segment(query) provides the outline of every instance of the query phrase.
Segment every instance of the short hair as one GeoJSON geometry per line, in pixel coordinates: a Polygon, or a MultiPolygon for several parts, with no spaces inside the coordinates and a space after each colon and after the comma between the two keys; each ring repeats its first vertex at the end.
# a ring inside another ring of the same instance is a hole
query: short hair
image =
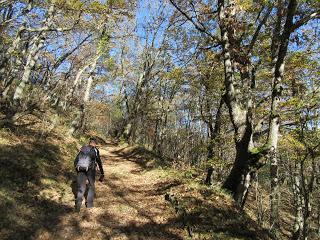
{"type": "Polygon", "coordinates": [[[97,141],[95,137],[90,137],[89,139],[89,143],[93,142],[96,143],[97,143],[97,141]]]}

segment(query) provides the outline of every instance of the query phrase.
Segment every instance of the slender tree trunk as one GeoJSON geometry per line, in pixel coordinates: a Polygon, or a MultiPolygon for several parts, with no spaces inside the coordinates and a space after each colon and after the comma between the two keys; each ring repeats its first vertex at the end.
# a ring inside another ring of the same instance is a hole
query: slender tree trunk
{"type": "MultiPolygon", "coordinates": [[[[271,107],[270,122],[270,128],[268,138],[269,139],[270,151],[269,155],[270,157],[270,170],[269,168],[270,174],[270,231],[274,238],[277,238],[280,226],[279,223],[279,205],[280,195],[278,181],[279,178],[278,173],[278,163],[277,150],[280,121],[279,116],[278,110],[278,106],[280,99],[281,92],[273,90],[271,107]]],[[[276,57],[273,61],[274,63],[273,73],[275,73],[275,67],[276,57]]],[[[273,89],[276,87],[280,88],[273,83],[273,89]]]]}
{"type": "MultiPolygon", "coordinates": [[[[207,150],[207,160],[211,160],[214,156],[218,155],[214,152],[216,151],[217,153],[216,145],[217,147],[217,138],[219,137],[222,121],[222,109],[224,101],[223,96],[221,96],[218,109],[216,115],[215,121],[215,125],[213,128],[212,123],[212,121],[207,121],[207,123],[209,130],[209,142],[207,150]]],[[[212,180],[212,175],[214,171],[214,169],[212,165],[210,165],[207,170],[207,175],[205,180],[205,184],[210,185],[212,180]]]]}
{"type": "Polygon", "coordinates": [[[92,65],[95,61],[95,60],[92,62],[90,62],[84,66],[78,71],[72,86],[71,87],[71,88],[67,95],[66,93],[65,101],[66,103],[70,101],[73,97],[76,90],[79,85],[80,81],[81,78],[86,69],[92,65]]]}
{"type": "Polygon", "coordinates": [[[300,240],[302,236],[303,226],[303,207],[304,205],[302,196],[301,191],[301,184],[300,179],[297,175],[293,177],[294,182],[293,183],[293,190],[295,202],[295,206],[296,210],[295,217],[293,233],[292,239],[295,240],[300,240]]]}
{"type": "MultiPolygon", "coordinates": [[[[8,49],[6,54],[4,55],[0,65],[0,79],[3,83],[3,87],[4,87],[1,93],[1,94],[3,98],[7,98],[8,97],[8,93],[13,82],[15,78],[14,75],[17,68],[16,64],[17,60],[18,62],[17,57],[12,57],[12,54],[19,49],[22,38],[22,34],[26,31],[26,25],[25,20],[24,18],[22,25],[17,32],[16,36],[12,44],[8,49]]],[[[24,7],[23,11],[26,16],[31,10],[32,9],[33,1],[29,1],[25,8],[24,7]]],[[[12,4],[10,4],[11,12],[12,10],[12,4]]]]}
{"type": "Polygon", "coordinates": [[[154,67],[156,61],[161,51],[159,49],[155,54],[153,57],[151,53],[147,52],[144,57],[143,68],[143,70],[139,77],[138,81],[136,85],[136,91],[135,96],[131,110],[131,114],[128,117],[127,123],[125,127],[127,134],[125,134],[125,137],[127,141],[131,144],[135,142],[136,135],[137,125],[140,119],[138,118],[144,117],[140,114],[143,114],[143,107],[146,103],[146,99],[144,95],[145,93],[145,89],[147,84],[150,80],[152,76],[151,77],[151,73],[154,67]]]}
{"type": "MultiPolygon", "coordinates": [[[[39,54],[39,50],[43,47],[44,43],[47,33],[46,31],[40,31],[40,33],[35,37],[33,41],[33,45],[28,55],[26,64],[25,65],[22,78],[20,83],[15,90],[14,94],[13,99],[16,102],[21,100],[26,86],[29,81],[31,73],[31,72],[37,61],[39,54]]],[[[48,15],[45,21],[44,26],[46,28],[50,27],[53,24],[54,6],[53,4],[49,6],[48,15]]]]}
{"type": "Polygon", "coordinates": [[[278,106],[281,99],[282,91],[282,82],[284,74],[284,67],[285,65],[284,60],[286,55],[290,37],[292,31],[293,19],[296,11],[297,5],[297,0],[292,0],[289,2],[287,16],[283,32],[279,40],[279,50],[277,56],[274,60],[276,62],[274,68],[274,75],[272,93],[272,98],[270,120],[270,128],[268,138],[268,144],[270,148],[270,174],[271,182],[270,205],[271,209],[270,214],[270,231],[274,237],[274,238],[278,238],[278,233],[280,228],[279,219],[279,193],[280,195],[279,189],[278,178],[279,180],[278,171],[278,165],[277,150],[279,134],[280,120],[280,115],[278,106]]]}
{"type": "Polygon", "coordinates": [[[85,111],[88,103],[90,99],[90,93],[92,88],[93,82],[93,74],[96,68],[97,62],[101,55],[99,54],[94,60],[94,61],[91,65],[90,71],[88,72],[89,76],[85,90],[84,98],[83,99],[83,103],[81,104],[79,109],[77,113],[77,116],[73,122],[72,121],[71,127],[69,131],[72,134],[83,128],[84,124],[85,116],[85,111]]]}
{"type": "Polygon", "coordinates": [[[20,84],[16,87],[13,98],[14,102],[22,99],[25,88],[29,81],[32,69],[33,69],[37,61],[39,54],[39,50],[43,47],[44,43],[44,36],[41,35],[43,34],[39,34],[34,40],[34,44],[31,49],[27,59],[26,65],[25,65],[22,78],[20,84]]]}
{"type": "Polygon", "coordinates": [[[256,212],[258,224],[262,227],[264,227],[264,222],[265,214],[263,200],[263,195],[261,191],[261,188],[259,182],[259,173],[257,173],[255,180],[255,190],[256,194],[255,196],[257,212],[256,212]]]}
{"type": "MultiPolygon", "coordinates": [[[[207,148],[207,161],[209,161],[213,159],[214,155],[214,142],[215,140],[213,134],[214,129],[212,125],[212,122],[208,122],[207,124],[209,141],[207,148]]],[[[214,171],[214,167],[210,164],[207,169],[206,179],[205,180],[205,184],[210,185],[212,184],[213,173],[214,171]]]]}
{"type": "Polygon", "coordinates": [[[130,115],[128,117],[127,123],[124,129],[125,129],[124,136],[127,142],[130,144],[134,143],[135,137],[136,126],[140,112],[140,108],[141,102],[140,103],[141,98],[141,94],[143,94],[143,86],[146,81],[147,73],[146,69],[140,76],[138,81],[136,85],[136,91],[135,96],[130,115]]]}
{"type": "Polygon", "coordinates": [[[23,24],[19,29],[16,35],[15,39],[10,47],[8,48],[7,53],[8,56],[4,56],[5,59],[3,61],[0,68],[0,78],[3,82],[3,86],[4,88],[2,92],[2,97],[5,98],[8,96],[8,93],[11,85],[14,79],[14,77],[9,75],[11,75],[12,74],[7,74],[5,73],[9,70],[11,73],[12,71],[11,67],[12,68],[16,67],[13,62],[15,58],[14,57],[11,61],[11,65],[9,62],[10,61],[9,56],[11,56],[15,50],[19,48],[19,45],[21,41],[22,35],[21,37],[22,34],[25,30],[25,25],[23,24]]]}

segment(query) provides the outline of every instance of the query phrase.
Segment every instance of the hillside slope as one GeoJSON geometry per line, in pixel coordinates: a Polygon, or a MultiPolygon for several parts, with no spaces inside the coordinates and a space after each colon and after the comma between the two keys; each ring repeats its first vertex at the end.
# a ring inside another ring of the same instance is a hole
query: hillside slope
{"type": "Polygon", "coordinates": [[[72,212],[73,208],[68,202],[70,198],[70,186],[73,177],[72,164],[73,158],[77,150],[78,142],[74,139],[65,135],[65,130],[62,126],[53,131],[46,132],[41,130],[46,128],[41,122],[37,121],[35,124],[20,126],[14,129],[0,129],[0,175],[1,179],[0,184],[0,239],[31,239],[40,229],[53,229],[60,221],[62,217],[72,212]]]}

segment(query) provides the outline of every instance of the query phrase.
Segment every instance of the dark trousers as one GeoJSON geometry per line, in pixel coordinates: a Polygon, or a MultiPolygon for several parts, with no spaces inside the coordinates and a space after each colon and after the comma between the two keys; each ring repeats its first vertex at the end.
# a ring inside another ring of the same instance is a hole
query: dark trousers
{"type": "Polygon", "coordinates": [[[79,171],[77,174],[77,191],[76,202],[76,206],[80,208],[82,203],[83,198],[86,190],[86,181],[88,178],[88,192],[86,198],[86,205],[88,208],[93,207],[93,203],[95,191],[95,178],[96,170],[94,169],[89,169],[87,172],[83,171],[79,171]]]}

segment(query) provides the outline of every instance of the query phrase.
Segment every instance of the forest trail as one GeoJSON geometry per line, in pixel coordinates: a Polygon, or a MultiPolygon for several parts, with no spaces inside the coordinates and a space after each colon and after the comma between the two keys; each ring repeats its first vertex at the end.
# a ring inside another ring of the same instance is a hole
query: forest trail
{"type": "MultiPolygon", "coordinates": [[[[95,207],[89,211],[83,206],[81,210],[80,214],[70,210],[74,203],[72,193],[68,196],[67,204],[70,214],[66,214],[60,217],[59,222],[54,228],[40,229],[33,239],[102,239],[123,240],[128,239],[132,240],[139,239],[183,239],[183,230],[176,221],[176,217],[174,212],[168,203],[164,199],[163,189],[158,188],[160,180],[157,175],[145,170],[144,160],[136,156],[131,156],[123,152],[124,148],[118,147],[109,143],[105,146],[100,148],[100,152],[105,172],[105,179],[103,183],[96,181],[96,190],[95,207]]],[[[97,173],[97,180],[99,177],[99,173],[97,173]]]]}
{"type": "Polygon", "coordinates": [[[123,144],[116,145],[111,142],[99,147],[106,177],[103,183],[96,181],[96,189],[95,208],[88,210],[84,206],[79,214],[74,211],[75,173],[73,166],[73,159],[82,143],[74,139],[63,136],[63,128],[49,137],[39,140],[41,136],[38,131],[26,130],[21,132],[0,131],[0,161],[4,167],[0,169],[1,182],[0,189],[0,239],[9,240],[56,240],[65,239],[76,240],[81,239],[140,240],[169,240],[190,239],[190,234],[194,240],[237,240],[265,240],[269,238],[266,230],[259,227],[252,217],[245,212],[240,212],[230,197],[221,191],[218,185],[209,187],[203,184],[202,180],[204,176],[182,166],[168,167],[164,161],[159,159],[151,152],[140,146],[129,147],[123,144]],[[166,193],[170,193],[171,199],[171,203],[165,200],[166,193]]]}

